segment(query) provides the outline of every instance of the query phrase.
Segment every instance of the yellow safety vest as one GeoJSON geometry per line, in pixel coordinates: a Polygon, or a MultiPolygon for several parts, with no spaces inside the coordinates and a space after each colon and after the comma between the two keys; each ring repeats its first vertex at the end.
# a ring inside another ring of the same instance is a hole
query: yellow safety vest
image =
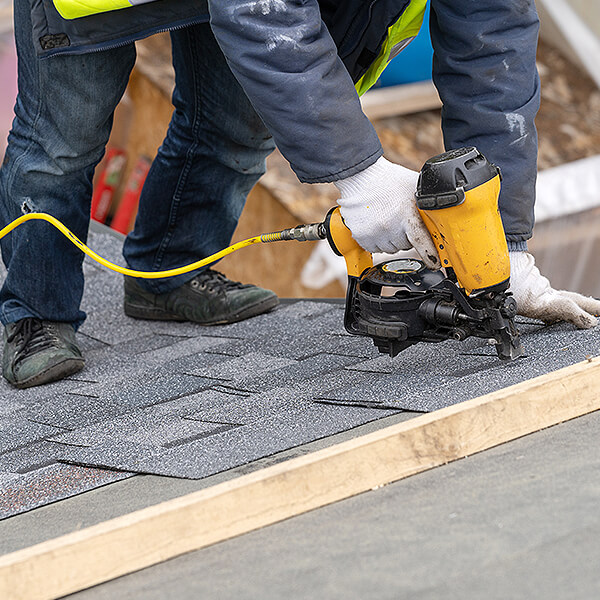
{"type": "Polygon", "coordinates": [[[396,23],[390,26],[380,52],[366,72],[355,85],[358,93],[362,95],[375,84],[391,60],[401,52],[417,35],[422,25],[427,2],[427,0],[411,0],[409,5],[396,23]]]}

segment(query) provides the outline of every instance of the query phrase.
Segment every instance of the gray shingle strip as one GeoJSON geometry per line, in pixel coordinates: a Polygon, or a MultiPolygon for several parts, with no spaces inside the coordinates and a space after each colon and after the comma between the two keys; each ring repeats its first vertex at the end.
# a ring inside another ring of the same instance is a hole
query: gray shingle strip
{"type": "Polygon", "coordinates": [[[192,370],[188,371],[190,374],[202,377],[214,379],[220,379],[230,382],[236,382],[246,378],[250,372],[254,375],[264,375],[271,371],[276,370],[296,364],[296,360],[265,354],[261,352],[251,352],[243,356],[232,358],[218,357],[221,359],[213,361],[213,364],[202,364],[192,370]]]}
{"type": "Polygon", "coordinates": [[[196,420],[185,419],[172,414],[165,414],[164,410],[159,413],[151,408],[143,411],[137,411],[71,432],[53,436],[49,441],[80,446],[92,446],[109,442],[116,444],[128,441],[137,444],[159,446],[173,446],[215,431],[221,429],[221,424],[209,423],[196,420]]]}
{"type": "Polygon", "coordinates": [[[464,355],[464,347],[457,342],[446,341],[439,344],[423,343],[411,346],[393,358],[388,355],[378,354],[375,358],[357,362],[353,365],[347,365],[345,369],[370,372],[380,375],[393,374],[405,380],[411,380],[413,384],[419,385],[423,379],[445,378],[466,366],[476,368],[483,367],[488,362],[495,365],[501,364],[498,360],[492,345],[492,354],[481,355],[480,348],[488,346],[485,343],[470,347],[478,351],[467,359],[464,355]]]}
{"type": "MultiPolygon", "coordinates": [[[[210,348],[207,352],[200,351],[180,356],[174,355],[174,359],[167,359],[163,364],[161,368],[167,372],[185,374],[188,376],[200,377],[200,375],[193,375],[195,371],[203,367],[208,367],[216,365],[229,358],[228,356],[210,352],[210,348]]],[[[216,383],[221,383],[220,379],[210,379],[216,383]]]]}
{"type": "Polygon", "coordinates": [[[284,386],[293,386],[302,382],[314,379],[339,370],[346,366],[355,364],[358,358],[344,355],[319,354],[296,362],[290,365],[265,373],[252,374],[237,381],[241,388],[256,392],[284,386]]]}
{"type": "Polygon", "coordinates": [[[106,348],[110,348],[111,346],[105,342],[96,339],[85,333],[80,330],[77,335],[77,342],[83,354],[87,357],[92,353],[100,351],[106,348]]]}
{"type": "Polygon", "coordinates": [[[94,396],[104,400],[120,400],[122,405],[133,409],[144,406],[148,406],[180,396],[200,391],[211,386],[216,380],[169,371],[165,369],[156,369],[145,373],[139,373],[129,376],[125,375],[108,383],[102,382],[82,385],[71,393],[87,396],[94,396]]]}
{"type": "Polygon", "coordinates": [[[30,408],[27,413],[30,418],[49,425],[59,425],[67,429],[74,429],[87,426],[91,424],[101,422],[105,419],[129,412],[132,408],[123,404],[118,397],[111,400],[103,399],[96,396],[87,396],[76,394],[66,394],[59,398],[53,398],[37,403],[30,408]]]}
{"type": "Polygon", "coordinates": [[[113,298],[110,305],[102,310],[100,309],[87,311],[87,319],[80,328],[81,332],[89,335],[94,338],[112,346],[145,335],[140,321],[136,321],[125,316],[122,310],[115,310],[114,304],[116,299],[113,298]]]}
{"type": "Polygon", "coordinates": [[[257,351],[268,354],[299,360],[322,353],[337,354],[367,358],[375,357],[378,352],[369,339],[361,337],[356,337],[345,335],[325,334],[321,332],[308,332],[298,327],[298,330],[289,332],[284,335],[271,335],[260,338],[249,339],[226,344],[220,347],[219,351],[239,356],[244,356],[251,352],[257,351]]]}
{"type": "MultiPolygon", "coordinates": [[[[274,407],[293,402],[306,403],[310,404],[314,396],[322,390],[326,391],[340,389],[368,380],[368,374],[342,369],[330,371],[303,378],[299,377],[289,382],[284,376],[277,386],[262,392],[257,393],[250,391],[249,402],[275,402],[274,407]]],[[[273,378],[269,383],[273,385],[277,380],[274,373],[273,378]]],[[[256,389],[262,389],[258,384],[256,389]]]]}
{"type": "Polygon", "coordinates": [[[227,325],[220,325],[204,326],[199,324],[188,322],[160,321],[139,320],[139,324],[143,325],[144,331],[154,334],[167,334],[193,338],[200,336],[219,339],[224,337],[226,340],[243,339],[232,333],[227,332],[227,325]]]}
{"type": "Polygon", "coordinates": [[[105,445],[92,448],[70,448],[65,451],[66,461],[86,465],[101,465],[144,473],[195,479],[205,477],[311,441],[349,429],[393,413],[370,409],[327,406],[308,406],[303,409],[273,415],[252,425],[247,425],[166,450],[141,445],[125,444],[115,452],[113,447],[105,445]]]}
{"type": "Polygon", "coordinates": [[[42,424],[25,418],[8,417],[0,420],[0,453],[5,452],[19,448],[53,435],[64,432],[60,428],[42,424]]]}
{"type": "MultiPolygon", "coordinates": [[[[587,355],[600,355],[600,334],[599,330],[575,331],[567,324],[559,324],[551,327],[533,328],[523,335],[523,342],[528,354],[525,358],[509,362],[503,362],[498,359],[493,346],[486,345],[480,346],[478,355],[448,354],[443,344],[413,347],[393,359],[382,357],[373,361],[367,361],[349,369],[362,369],[375,371],[379,362],[387,367],[385,374],[372,373],[372,381],[322,393],[320,398],[340,403],[354,404],[362,401],[367,387],[387,405],[411,411],[431,411],[513,385],[584,360],[587,355]],[[415,360],[418,351],[420,360],[415,360]]],[[[456,343],[449,343],[448,347],[456,347],[456,343]]]]}
{"type": "MultiPolygon", "coordinates": [[[[173,370],[173,361],[189,357],[193,362],[193,357],[204,351],[214,350],[223,345],[231,342],[231,338],[218,338],[199,335],[193,338],[185,338],[170,345],[161,347],[134,355],[121,351],[121,345],[104,347],[86,357],[86,367],[78,376],[87,379],[97,379],[106,382],[117,379],[122,379],[128,372],[133,374],[163,367],[173,370]]],[[[182,368],[175,371],[182,372],[186,369],[182,368]]]]}
{"type": "Polygon", "coordinates": [[[57,399],[81,386],[81,383],[73,378],[68,378],[60,381],[51,383],[44,386],[21,389],[16,389],[8,384],[4,379],[0,379],[0,400],[5,401],[9,403],[13,402],[18,403],[26,408],[40,401],[44,401],[50,399],[57,399]]]}
{"type": "Polygon", "coordinates": [[[68,429],[84,427],[126,414],[145,406],[150,406],[195,393],[208,388],[216,381],[175,373],[164,375],[155,373],[151,376],[139,375],[122,382],[112,383],[103,387],[102,383],[80,385],[78,393],[72,392],[33,404],[27,411],[28,417],[42,423],[68,429]]]}
{"type": "Polygon", "coordinates": [[[0,481],[1,488],[0,499],[0,519],[4,519],[71,496],[133,476],[133,473],[116,472],[112,471],[61,464],[54,464],[30,473],[16,477],[4,482],[0,481]]]}
{"type": "Polygon", "coordinates": [[[316,397],[317,401],[327,401],[338,404],[351,405],[379,405],[383,407],[418,412],[429,412],[433,406],[440,408],[440,402],[445,405],[444,401],[449,397],[455,401],[457,390],[450,379],[442,380],[436,379],[435,383],[438,387],[428,385],[422,381],[417,383],[412,379],[393,374],[380,376],[369,372],[367,379],[358,385],[353,385],[346,388],[326,391],[316,397]]]}
{"type": "MultiPolygon", "coordinates": [[[[311,404],[310,397],[294,388],[281,386],[261,393],[252,394],[244,398],[229,395],[229,400],[212,396],[199,397],[192,410],[187,411],[186,418],[214,421],[231,421],[248,425],[268,419],[274,415],[292,413],[305,409],[311,404]]],[[[215,393],[214,389],[204,393],[215,393]]]]}
{"type": "Polygon", "coordinates": [[[17,450],[10,451],[0,455],[0,472],[11,472],[20,474],[24,474],[58,462],[62,455],[63,446],[44,439],[17,450]]]}
{"type": "Polygon", "coordinates": [[[336,311],[336,306],[327,301],[320,302],[311,300],[300,300],[292,303],[280,305],[277,309],[279,315],[288,318],[301,318],[318,319],[320,323],[326,314],[336,311]]]}
{"type": "Polygon", "coordinates": [[[146,353],[163,348],[170,347],[179,342],[183,342],[187,340],[187,336],[180,336],[161,334],[148,333],[136,338],[120,344],[118,350],[121,355],[133,356],[139,354],[146,353]]]}
{"type": "Polygon", "coordinates": [[[280,333],[284,335],[297,329],[303,330],[307,327],[319,328],[310,317],[321,316],[339,308],[325,303],[304,301],[297,303],[279,306],[269,313],[258,316],[250,320],[217,327],[220,335],[225,335],[247,339],[280,333]]]}
{"type": "Polygon", "coordinates": [[[136,444],[130,441],[121,441],[116,443],[112,440],[92,447],[85,447],[65,446],[62,460],[66,463],[73,466],[107,469],[109,471],[118,471],[140,473],[152,473],[153,471],[148,469],[148,465],[154,465],[156,470],[158,470],[169,450],[160,446],[136,444]]]}
{"type": "Polygon", "coordinates": [[[299,397],[292,389],[280,389],[260,394],[250,394],[243,396],[225,392],[223,388],[212,388],[198,394],[164,403],[156,407],[157,415],[163,414],[174,415],[184,418],[220,424],[248,424],[265,418],[278,411],[296,409],[300,406],[306,406],[309,402],[303,397],[299,397]]]}

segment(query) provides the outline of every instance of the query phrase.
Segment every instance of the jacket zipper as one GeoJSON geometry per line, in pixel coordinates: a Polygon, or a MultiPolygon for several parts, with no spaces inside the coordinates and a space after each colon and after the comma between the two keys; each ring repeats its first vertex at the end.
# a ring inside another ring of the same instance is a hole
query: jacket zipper
{"type": "Polygon", "coordinates": [[[119,48],[156,34],[184,29],[189,26],[205,23],[209,21],[209,13],[196,17],[189,18],[181,22],[168,26],[157,26],[117,40],[107,42],[103,42],[96,45],[78,46],[76,50],[69,51],[69,47],[59,48],[47,51],[40,55],[40,58],[49,58],[59,55],[77,55],[104,51],[106,50],[119,48]]]}

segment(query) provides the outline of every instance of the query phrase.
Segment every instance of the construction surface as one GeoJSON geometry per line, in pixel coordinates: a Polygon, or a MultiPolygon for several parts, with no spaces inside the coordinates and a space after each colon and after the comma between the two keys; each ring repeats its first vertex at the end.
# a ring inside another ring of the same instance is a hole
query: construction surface
{"type": "MultiPolygon", "coordinates": [[[[462,343],[420,344],[392,359],[379,354],[369,339],[349,336],[342,330],[343,305],[335,302],[300,302],[286,304],[267,315],[229,326],[205,328],[189,324],[136,321],[122,315],[122,278],[86,261],[86,290],[83,305],[90,315],[78,336],[87,359],[86,369],[70,379],[44,387],[16,391],[3,382],[0,387],[0,491],[0,512],[3,518],[139,473],[185,478],[203,478],[407,410],[406,418],[482,395],[600,354],[600,331],[580,332],[565,324],[548,328],[532,322],[520,321],[527,356],[512,363],[501,363],[486,340],[472,339],[462,343]]],[[[89,244],[105,257],[120,263],[120,240],[107,233],[93,233],[89,244]]]]}
{"type": "Polygon", "coordinates": [[[600,582],[599,562],[600,504],[599,456],[596,448],[600,432],[600,413],[594,413],[425,473],[152,567],[71,596],[73,600],[135,599],[160,600],[169,597],[185,600],[203,598],[268,600],[286,598],[453,600],[530,600],[537,597],[547,600],[587,600],[598,597],[600,582]]]}

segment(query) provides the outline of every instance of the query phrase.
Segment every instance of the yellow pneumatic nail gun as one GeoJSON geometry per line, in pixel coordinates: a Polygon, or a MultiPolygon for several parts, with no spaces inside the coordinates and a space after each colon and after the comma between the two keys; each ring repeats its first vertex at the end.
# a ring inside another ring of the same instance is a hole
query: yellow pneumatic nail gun
{"type": "Polygon", "coordinates": [[[507,245],[498,208],[498,197],[500,189],[500,171],[474,148],[470,147],[447,152],[428,160],[420,172],[416,200],[421,216],[437,247],[443,270],[429,270],[422,261],[415,259],[395,259],[373,266],[372,255],[359,246],[344,223],[338,208],[332,210],[323,223],[300,226],[286,231],[283,239],[310,240],[327,238],[335,253],[344,257],[347,265],[348,279],[344,326],[352,334],[371,337],[380,351],[394,356],[406,348],[420,341],[437,342],[449,339],[463,340],[470,336],[494,340],[498,355],[503,360],[515,359],[523,353],[514,321],[516,314],[516,301],[508,292],[510,267],[507,245]]]}

